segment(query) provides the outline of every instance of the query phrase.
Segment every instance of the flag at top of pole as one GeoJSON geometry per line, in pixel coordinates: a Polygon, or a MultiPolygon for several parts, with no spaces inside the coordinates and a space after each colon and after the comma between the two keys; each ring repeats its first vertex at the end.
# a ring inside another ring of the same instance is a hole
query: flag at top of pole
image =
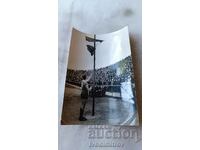
{"type": "MultiPolygon", "coordinates": [[[[86,36],[86,41],[90,42],[94,42],[92,43],[97,42],[103,43],[102,42],[104,41],[102,40],[101,40],[93,38],[86,36]]],[[[87,45],[87,49],[90,53],[92,57],[93,56],[95,52],[95,47],[91,45],[87,45]]]]}
{"type": "Polygon", "coordinates": [[[93,46],[89,45],[87,45],[87,48],[91,55],[92,57],[94,54],[95,48],[93,46]]]}
{"type": "Polygon", "coordinates": [[[86,36],[86,41],[91,42],[95,42],[93,41],[98,42],[102,43],[104,41],[102,40],[96,39],[89,37],[86,36]]]}

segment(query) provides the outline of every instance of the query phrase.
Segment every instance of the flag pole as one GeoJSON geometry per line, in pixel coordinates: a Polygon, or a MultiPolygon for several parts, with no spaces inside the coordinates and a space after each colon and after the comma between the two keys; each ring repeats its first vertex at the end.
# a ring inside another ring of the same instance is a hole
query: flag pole
{"type": "Polygon", "coordinates": [[[94,74],[93,72],[93,103],[92,112],[92,116],[96,115],[95,114],[95,94],[96,94],[95,90],[96,92],[95,87],[95,76],[96,68],[95,70],[96,60],[96,36],[94,33],[94,64],[93,68],[94,66],[93,70],[94,74]]]}

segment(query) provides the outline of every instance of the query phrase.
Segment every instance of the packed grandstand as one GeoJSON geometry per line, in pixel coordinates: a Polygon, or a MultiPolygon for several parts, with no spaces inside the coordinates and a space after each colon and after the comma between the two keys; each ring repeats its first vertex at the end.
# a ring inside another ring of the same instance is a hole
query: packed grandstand
{"type": "MultiPolygon", "coordinates": [[[[102,68],[96,69],[95,78],[95,96],[105,96],[105,92],[107,91],[118,92],[120,93],[121,83],[128,83],[128,82],[133,84],[134,82],[134,77],[132,60],[131,56],[129,56],[116,63],[106,67],[102,68]]],[[[71,84],[76,86],[80,86],[82,78],[83,75],[86,74],[88,76],[93,73],[93,70],[77,70],[67,69],[67,73],[66,84],[71,84]]],[[[93,85],[93,80],[92,78],[89,82],[90,85],[93,85]]]]}

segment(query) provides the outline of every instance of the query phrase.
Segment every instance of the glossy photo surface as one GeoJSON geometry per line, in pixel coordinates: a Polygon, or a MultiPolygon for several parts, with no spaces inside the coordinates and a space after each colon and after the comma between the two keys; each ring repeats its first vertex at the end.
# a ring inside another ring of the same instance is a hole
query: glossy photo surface
{"type": "Polygon", "coordinates": [[[106,34],[99,35],[83,33],[73,28],[71,39],[70,49],[69,53],[65,85],[65,91],[63,103],[61,125],[127,125],[134,126],[138,125],[138,114],[136,104],[136,97],[134,73],[134,69],[130,47],[128,28],[128,26],[118,31],[106,34]]]}

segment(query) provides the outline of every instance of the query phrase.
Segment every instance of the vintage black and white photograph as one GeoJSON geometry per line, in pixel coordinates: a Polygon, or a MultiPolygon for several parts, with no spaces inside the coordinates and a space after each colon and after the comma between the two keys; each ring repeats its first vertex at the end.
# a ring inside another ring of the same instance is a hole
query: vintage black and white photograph
{"type": "Polygon", "coordinates": [[[124,27],[123,29],[111,33],[99,35],[84,33],[73,28],[71,39],[71,43],[68,57],[64,96],[61,120],[61,125],[128,125],[133,126],[138,125],[138,114],[136,100],[135,80],[134,75],[134,70],[128,32],[128,27],[124,27]]]}

